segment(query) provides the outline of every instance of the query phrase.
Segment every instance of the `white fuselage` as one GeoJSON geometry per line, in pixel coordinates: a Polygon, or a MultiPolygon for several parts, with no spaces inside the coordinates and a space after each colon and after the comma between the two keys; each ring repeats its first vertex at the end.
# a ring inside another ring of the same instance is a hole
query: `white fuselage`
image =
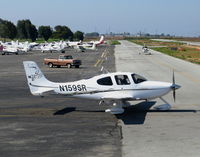
{"type": "Polygon", "coordinates": [[[141,100],[152,99],[163,96],[164,95],[171,91],[171,83],[161,82],[155,82],[149,81],[145,82],[145,84],[149,84],[153,83],[155,86],[157,83],[161,85],[162,86],[157,86],[156,88],[152,87],[147,87],[146,85],[138,87],[134,85],[129,85],[125,88],[116,87],[110,88],[102,88],[102,91],[95,93],[96,92],[95,88],[93,89],[84,84],[83,84],[78,81],[77,83],[66,83],[60,84],[59,82],[57,89],[55,90],[57,94],[69,95],[70,93],[74,96],[72,97],[77,97],[89,99],[94,99],[98,100],[102,99],[105,95],[118,95],[122,93],[125,94],[130,95],[133,97],[129,99],[136,100],[141,100]],[[87,92],[90,94],[82,94],[82,92],[87,92]],[[72,94],[75,92],[77,92],[76,96],[72,94]],[[79,95],[78,93],[80,92],[81,94],[79,95]]]}
{"type": "Polygon", "coordinates": [[[114,97],[117,95],[124,95],[129,96],[128,99],[133,100],[143,100],[152,99],[163,96],[164,95],[171,91],[172,89],[171,90],[172,83],[153,81],[146,81],[136,84],[132,78],[130,73],[127,75],[129,80],[130,81],[128,85],[118,85],[115,79],[115,75],[122,75],[123,73],[116,74],[112,73],[110,74],[105,74],[98,76],[96,76],[90,79],[77,81],[73,82],[63,83],[55,83],[53,86],[55,87],[54,90],[57,94],[67,95],[70,96],[70,94],[74,97],[75,97],[100,100],[109,95],[110,97],[114,97]],[[97,79],[98,80],[102,78],[105,78],[106,76],[110,76],[112,80],[113,85],[101,85],[97,83],[97,79]]]}

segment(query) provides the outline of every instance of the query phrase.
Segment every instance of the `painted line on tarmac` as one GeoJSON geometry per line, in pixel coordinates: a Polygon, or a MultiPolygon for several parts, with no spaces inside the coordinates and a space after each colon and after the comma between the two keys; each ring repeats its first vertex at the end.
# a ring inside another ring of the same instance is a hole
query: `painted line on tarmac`
{"type": "Polygon", "coordinates": [[[99,58],[96,63],[95,62],[94,67],[97,67],[101,60],[99,58]]]}
{"type": "Polygon", "coordinates": [[[93,66],[96,67],[101,66],[104,61],[104,59],[98,59],[95,65],[93,66]]]}
{"type": "Polygon", "coordinates": [[[107,55],[107,53],[104,53],[104,54],[103,58],[98,60],[95,67],[100,66],[102,65],[107,55]]]}
{"type": "Polygon", "coordinates": [[[108,54],[109,53],[105,53],[104,58],[106,58],[108,54]]]}
{"type": "Polygon", "coordinates": [[[107,54],[107,49],[105,49],[102,54],[101,57],[103,59],[98,59],[97,61],[94,65],[94,67],[101,66],[104,61],[103,57],[104,58],[106,58],[107,54]]]}
{"type": "Polygon", "coordinates": [[[99,64],[100,67],[104,61],[103,59],[102,59],[99,64]]]}
{"type": "Polygon", "coordinates": [[[18,115],[0,115],[0,117],[16,117],[18,115]]]}
{"type": "Polygon", "coordinates": [[[101,58],[103,58],[105,53],[104,51],[101,56],[101,58]]]}

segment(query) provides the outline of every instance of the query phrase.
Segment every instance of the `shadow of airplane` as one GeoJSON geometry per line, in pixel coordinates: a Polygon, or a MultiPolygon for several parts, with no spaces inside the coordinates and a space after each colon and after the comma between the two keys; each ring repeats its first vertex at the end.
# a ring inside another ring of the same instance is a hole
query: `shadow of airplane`
{"type": "MultiPolygon", "coordinates": [[[[143,101],[145,102],[142,102],[132,106],[126,107],[124,113],[122,114],[115,115],[117,119],[118,119],[122,120],[125,125],[135,125],[144,124],[145,119],[148,112],[170,112],[168,113],[181,112],[185,113],[187,112],[191,112],[195,113],[200,111],[198,110],[189,110],[182,109],[184,110],[177,109],[173,110],[173,109],[165,111],[156,110],[152,109],[150,111],[150,109],[154,104],[155,106],[156,101],[147,102],[143,101]]],[[[76,111],[77,112],[106,112],[103,110],[77,110],[76,107],[67,107],[65,108],[57,111],[52,115],[64,115],[68,113],[76,111]]]]}
{"type": "Polygon", "coordinates": [[[59,110],[54,113],[54,115],[64,115],[68,113],[72,112],[76,110],[76,107],[66,107],[66,108],[59,110]]]}
{"type": "Polygon", "coordinates": [[[77,110],[76,107],[67,107],[65,108],[57,111],[52,115],[64,115],[68,113],[76,111],[77,112],[105,112],[105,110],[77,110]]]}
{"type": "Polygon", "coordinates": [[[146,115],[150,108],[154,105],[155,105],[156,102],[154,101],[150,102],[142,102],[132,106],[125,108],[125,110],[123,114],[115,115],[118,119],[121,119],[124,123],[124,124],[128,125],[133,124],[143,124],[145,120],[146,115]]]}
{"type": "Polygon", "coordinates": [[[133,125],[144,124],[145,119],[148,112],[179,112],[191,112],[195,113],[199,111],[195,110],[181,110],[177,109],[173,110],[174,109],[165,111],[150,109],[154,104],[155,106],[156,101],[151,101],[153,102],[142,102],[135,105],[131,106],[127,108],[126,108],[124,113],[120,115],[115,115],[117,118],[122,120],[125,125],[133,125]]]}

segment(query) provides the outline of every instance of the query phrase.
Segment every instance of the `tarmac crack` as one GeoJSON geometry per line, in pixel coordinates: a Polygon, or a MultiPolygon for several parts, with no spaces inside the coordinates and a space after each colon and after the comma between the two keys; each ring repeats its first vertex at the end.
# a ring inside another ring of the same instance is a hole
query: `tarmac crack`
{"type": "Polygon", "coordinates": [[[123,139],[122,126],[117,123],[119,122],[115,122],[114,128],[113,126],[112,129],[109,131],[109,135],[112,137],[116,136],[115,135],[114,136],[115,132],[116,129],[119,134],[120,138],[121,141],[123,139]]]}

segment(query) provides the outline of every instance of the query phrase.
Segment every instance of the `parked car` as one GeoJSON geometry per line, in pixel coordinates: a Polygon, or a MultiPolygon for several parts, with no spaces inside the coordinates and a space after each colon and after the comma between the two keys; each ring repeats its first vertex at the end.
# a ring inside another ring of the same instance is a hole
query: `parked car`
{"type": "Polygon", "coordinates": [[[58,59],[46,58],[44,60],[44,65],[45,63],[47,65],[51,68],[55,66],[59,67],[64,66],[68,67],[66,68],[71,68],[73,65],[75,68],[79,68],[82,63],[81,64],[81,60],[73,59],[74,58],[70,55],[60,55],[58,59]]]}

